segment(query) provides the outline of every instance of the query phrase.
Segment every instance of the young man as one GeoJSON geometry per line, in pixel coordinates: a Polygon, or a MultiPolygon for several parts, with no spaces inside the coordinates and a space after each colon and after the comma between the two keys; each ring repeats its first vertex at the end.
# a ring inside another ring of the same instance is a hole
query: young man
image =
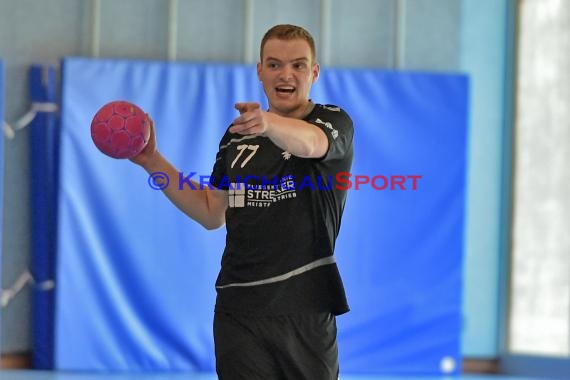
{"type": "MultiPolygon", "coordinates": [[[[304,28],[291,25],[278,25],[268,30],[262,40],[257,73],[268,99],[269,109],[264,112],[258,103],[247,102],[235,104],[240,114],[231,124],[221,141],[210,181],[216,190],[177,190],[176,186],[168,187],[164,192],[177,207],[210,230],[226,224],[227,236],[220,272],[216,283],[217,295],[214,322],[214,331],[217,373],[220,379],[324,379],[337,379],[339,371],[335,316],[349,311],[343,287],[333,254],[347,193],[336,188],[331,181],[338,172],[350,172],[353,154],[353,127],[350,117],[337,106],[315,104],[309,98],[310,89],[319,76],[314,40],[304,28]]],[[[175,179],[178,172],[158,151],[153,129],[150,144],[133,160],[150,173],[160,171],[175,179]]]]}

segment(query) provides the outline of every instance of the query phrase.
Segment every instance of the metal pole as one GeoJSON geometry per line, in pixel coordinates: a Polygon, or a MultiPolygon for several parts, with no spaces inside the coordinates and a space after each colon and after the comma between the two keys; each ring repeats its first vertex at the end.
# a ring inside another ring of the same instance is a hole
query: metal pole
{"type": "Polygon", "coordinates": [[[321,48],[321,62],[325,65],[330,64],[330,36],[331,14],[331,0],[321,0],[321,40],[320,44],[321,48]]]}
{"type": "Polygon", "coordinates": [[[91,55],[94,57],[99,57],[100,53],[100,37],[101,15],[101,0],[92,0],[92,17],[91,40],[91,55]]]}
{"type": "Polygon", "coordinates": [[[405,68],[406,37],[406,14],[407,0],[396,0],[395,13],[395,33],[394,44],[395,48],[394,61],[394,65],[393,63],[395,69],[401,69],[405,68]]]}
{"type": "Polygon", "coordinates": [[[176,60],[177,56],[178,34],[178,0],[170,0],[169,5],[168,31],[168,50],[167,54],[168,56],[168,60],[176,60]]]}
{"type": "Polygon", "coordinates": [[[253,0],[244,0],[244,56],[243,58],[245,63],[254,63],[255,61],[253,42],[254,26],[254,5],[253,0]]]}

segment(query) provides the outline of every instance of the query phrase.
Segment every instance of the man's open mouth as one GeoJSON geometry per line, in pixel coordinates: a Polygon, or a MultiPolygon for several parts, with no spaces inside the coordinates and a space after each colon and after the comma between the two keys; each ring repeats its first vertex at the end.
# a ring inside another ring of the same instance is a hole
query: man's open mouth
{"type": "Polygon", "coordinates": [[[280,87],[276,87],[276,92],[281,93],[292,93],[295,91],[295,87],[289,86],[278,86],[280,87]]]}

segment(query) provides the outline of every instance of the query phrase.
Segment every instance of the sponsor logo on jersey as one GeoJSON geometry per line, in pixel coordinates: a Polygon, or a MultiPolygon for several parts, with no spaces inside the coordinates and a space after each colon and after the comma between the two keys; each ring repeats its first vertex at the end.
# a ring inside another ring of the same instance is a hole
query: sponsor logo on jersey
{"type": "Polygon", "coordinates": [[[297,194],[294,181],[292,176],[284,176],[277,182],[264,183],[260,185],[256,185],[240,183],[231,183],[228,193],[229,207],[235,208],[250,207],[268,207],[277,202],[289,199],[297,198],[297,194]]]}

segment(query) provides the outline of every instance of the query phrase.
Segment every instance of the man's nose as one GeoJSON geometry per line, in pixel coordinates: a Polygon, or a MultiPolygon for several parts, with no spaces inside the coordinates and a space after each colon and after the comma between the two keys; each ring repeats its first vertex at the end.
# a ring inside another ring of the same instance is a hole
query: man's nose
{"type": "Polygon", "coordinates": [[[284,65],[280,73],[280,79],[287,81],[291,79],[292,79],[293,75],[292,67],[291,69],[288,65],[284,65]]]}

